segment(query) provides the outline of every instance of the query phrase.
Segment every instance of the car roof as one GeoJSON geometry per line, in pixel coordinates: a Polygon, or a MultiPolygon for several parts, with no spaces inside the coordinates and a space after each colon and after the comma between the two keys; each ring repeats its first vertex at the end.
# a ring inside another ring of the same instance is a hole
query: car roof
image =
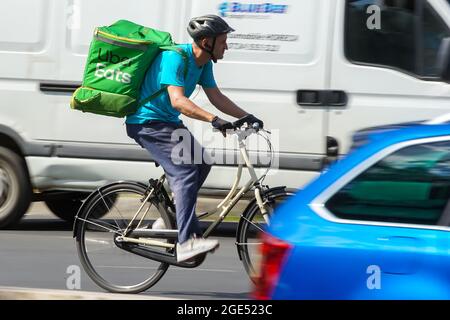
{"type": "MultiPolygon", "coordinates": [[[[450,140],[450,123],[429,124],[425,122],[420,123],[412,123],[393,126],[389,129],[385,127],[379,127],[385,129],[375,130],[368,133],[366,138],[366,142],[350,151],[348,155],[330,167],[337,167],[325,173],[321,176],[327,176],[331,181],[337,179],[343,174],[344,174],[368,158],[388,147],[405,142],[436,137],[443,137],[448,136],[448,140],[450,140]]],[[[318,192],[321,188],[317,188],[318,192]]]]}
{"type": "Polygon", "coordinates": [[[367,128],[358,131],[352,136],[353,142],[352,149],[372,141],[385,140],[385,145],[411,140],[432,137],[450,135],[450,123],[446,122],[435,122],[431,121],[412,122],[401,123],[367,128]]]}

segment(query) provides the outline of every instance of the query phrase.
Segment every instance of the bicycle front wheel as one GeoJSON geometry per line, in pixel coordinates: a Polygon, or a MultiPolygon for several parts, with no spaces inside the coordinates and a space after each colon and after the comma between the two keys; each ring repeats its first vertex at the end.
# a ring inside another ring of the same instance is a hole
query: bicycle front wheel
{"type": "Polygon", "coordinates": [[[294,193],[286,192],[283,188],[269,195],[265,196],[266,208],[268,211],[268,217],[264,217],[261,212],[259,207],[256,202],[241,217],[240,224],[237,235],[237,248],[245,269],[251,280],[255,282],[258,275],[258,272],[261,259],[260,247],[261,243],[261,234],[265,232],[268,226],[266,219],[270,217],[274,210],[288,199],[294,193]]]}
{"type": "MultiPolygon", "coordinates": [[[[160,218],[164,221],[164,229],[174,229],[174,223],[163,204],[155,196],[145,203],[146,193],[146,187],[131,183],[117,183],[98,191],[84,205],[84,209],[77,217],[79,225],[76,231],[77,246],[79,257],[86,272],[97,285],[111,292],[120,293],[136,293],[144,291],[156,284],[168,269],[168,264],[151,260],[122,249],[116,245],[117,238],[124,236],[126,228],[151,228],[154,221],[160,218]],[[138,211],[139,213],[135,219],[132,219],[138,211]],[[145,214],[144,220],[140,221],[145,214]]],[[[171,250],[164,247],[156,248],[152,245],[151,250],[161,250],[161,252],[167,252],[171,250]]],[[[173,244],[173,240],[163,239],[151,239],[164,242],[173,244]]],[[[135,244],[144,247],[147,245],[135,244]]]]}

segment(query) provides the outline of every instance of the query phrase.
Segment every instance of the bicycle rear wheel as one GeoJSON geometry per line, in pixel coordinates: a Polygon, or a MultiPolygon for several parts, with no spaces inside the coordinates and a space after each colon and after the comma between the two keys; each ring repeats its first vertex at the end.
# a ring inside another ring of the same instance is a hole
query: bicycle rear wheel
{"type": "MultiPolygon", "coordinates": [[[[251,280],[254,282],[257,278],[261,257],[260,249],[261,241],[261,234],[264,233],[267,228],[267,224],[256,202],[241,216],[240,224],[237,236],[237,248],[245,269],[251,280]]],[[[263,198],[266,203],[266,208],[268,209],[269,217],[277,207],[287,200],[293,193],[286,192],[284,189],[280,189],[263,198]]]]}
{"type": "MultiPolygon", "coordinates": [[[[164,205],[156,197],[152,197],[148,202],[144,203],[146,196],[146,187],[132,183],[117,183],[98,191],[88,201],[83,207],[84,209],[77,217],[79,225],[76,230],[77,248],[80,259],[85,270],[92,280],[101,287],[111,292],[120,293],[137,293],[146,290],[158,282],[167,270],[170,265],[151,260],[119,248],[116,244],[117,238],[123,236],[127,227],[136,228],[146,211],[145,218],[139,226],[140,229],[151,228],[153,221],[159,218],[163,220],[166,229],[174,229],[174,221],[169,215],[164,205]],[[136,219],[132,219],[141,207],[140,213],[136,219]]],[[[161,252],[167,252],[173,249],[151,246],[152,250],[161,250],[161,252]]],[[[172,244],[174,240],[161,239],[152,239],[172,244]]],[[[148,245],[136,244],[130,244],[145,247],[148,245]]]]}

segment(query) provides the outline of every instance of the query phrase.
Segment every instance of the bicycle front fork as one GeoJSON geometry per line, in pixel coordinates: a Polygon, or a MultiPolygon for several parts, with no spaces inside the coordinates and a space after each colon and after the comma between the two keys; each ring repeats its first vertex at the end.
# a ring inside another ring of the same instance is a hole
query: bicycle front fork
{"type": "Polygon", "coordinates": [[[256,187],[255,190],[255,196],[258,206],[260,209],[262,215],[266,223],[269,225],[269,217],[268,212],[265,207],[265,203],[263,201],[261,195],[261,191],[259,187],[256,187]]]}

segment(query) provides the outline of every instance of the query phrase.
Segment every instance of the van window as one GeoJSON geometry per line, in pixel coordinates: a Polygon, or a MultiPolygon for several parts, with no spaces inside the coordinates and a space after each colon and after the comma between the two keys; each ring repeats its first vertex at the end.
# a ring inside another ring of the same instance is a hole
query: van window
{"type": "Polygon", "coordinates": [[[426,0],[411,1],[395,0],[347,0],[345,43],[345,50],[347,58],[352,62],[386,66],[408,72],[422,78],[430,77],[435,79],[439,75],[438,64],[438,57],[442,40],[450,35],[450,30],[426,0]]]}
{"type": "Polygon", "coordinates": [[[416,145],[404,148],[389,155],[371,167],[345,186],[326,202],[326,206],[332,213],[341,218],[348,219],[395,222],[431,225],[437,224],[444,210],[450,210],[450,204],[449,200],[450,196],[450,141],[416,145]]]}
{"type": "Polygon", "coordinates": [[[28,0],[2,0],[2,5],[3,9],[0,21],[0,30],[3,30],[0,34],[0,52],[32,53],[41,51],[45,46],[45,33],[47,26],[49,8],[47,0],[26,1],[28,0]]]}

